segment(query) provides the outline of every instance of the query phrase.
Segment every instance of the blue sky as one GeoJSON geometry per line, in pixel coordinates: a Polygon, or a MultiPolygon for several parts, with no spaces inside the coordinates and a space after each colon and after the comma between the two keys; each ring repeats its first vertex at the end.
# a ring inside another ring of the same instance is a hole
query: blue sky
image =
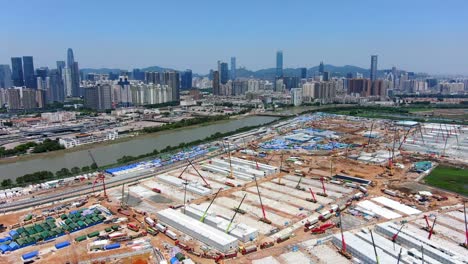
{"type": "Polygon", "coordinates": [[[373,0],[314,0],[290,0],[210,1],[198,0],[132,1],[82,0],[78,1],[50,0],[33,1],[29,0],[0,0],[2,11],[0,18],[0,64],[10,64],[10,56],[34,55],[35,67],[44,66],[54,67],[56,60],[65,60],[67,48],[72,47],[81,67],[113,67],[130,69],[155,65],[180,69],[190,68],[199,73],[207,73],[210,68],[215,68],[217,60],[229,61],[230,56],[236,56],[238,65],[253,69],[274,67],[276,49],[284,50],[284,67],[309,67],[317,65],[322,59],[326,64],[341,65],[349,64],[369,68],[371,54],[379,54],[379,68],[388,68],[394,66],[404,69],[433,73],[453,73],[468,74],[468,0],[393,0],[389,1],[373,0]]]}

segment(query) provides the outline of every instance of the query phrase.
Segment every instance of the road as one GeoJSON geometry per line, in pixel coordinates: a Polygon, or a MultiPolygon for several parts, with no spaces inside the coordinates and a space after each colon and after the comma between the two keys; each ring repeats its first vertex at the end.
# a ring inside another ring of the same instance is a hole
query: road
{"type": "MultiPolygon", "coordinates": [[[[32,207],[58,201],[102,191],[103,189],[101,185],[95,187],[93,192],[93,185],[86,185],[84,186],[79,186],[71,190],[57,192],[53,192],[45,197],[35,197],[32,199],[26,199],[15,201],[0,205],[0,212],[4,213],[32,207]]],[[[157,168],[153,171],[135,176],[131,174],[115,176],[116,177],[106,177],[106,189],[112,188],[120,185],[129,183],[152,177],[187,165],[186,160],[183,160],[157,168]]],[[[222,148],[219,149],[193,160],[194,163],[203,161],[219,155],[224,152],[222,148]]],[[[234,151],[240,147],[235,144],[229,148],[234,151]]],[[[216,143],[216,141],[211,143],[212,145],[216,143]]]]}

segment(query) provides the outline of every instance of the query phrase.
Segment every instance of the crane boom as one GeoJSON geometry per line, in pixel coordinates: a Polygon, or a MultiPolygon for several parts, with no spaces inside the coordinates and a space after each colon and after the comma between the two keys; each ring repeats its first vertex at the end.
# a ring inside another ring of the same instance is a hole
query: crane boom
{"type": "Polygon", "coordinates": [[[207,187],[210,187],[210,185],[200,173],[198,170],[193,164],[190,160],[188,160],[189,164],[194,168],[197,173],[201,178],[204,182],[207,187]]]}
{"type": "Polygon", "coordinates": [[[262,221],[266,223],[271,223],[271,221],[266,218],[266,214],[263,203],[261,197],[261,196],[258,185],[257,177],[255,175],[254,177],[255,181],[258,194],[260,203],[262,210],[263,218],[259,219],[262,221]]]}
{"type": "Polygon", "coordinates": [[[226,230],[226,233],[229,233],[230,232],[230,228],[233,221],[235,217],[240,210],[240,208],[247,194],[248,193],[245,193],[239,205],[236,209],[234,214],[230,221],[230,222],[226,230]]]}
{"type": "Polygon", "coordinates": [[[379,264],[379,258],[377,252],[377,250],[375,244],[372,230],[369,230],[371,235],[372,243],[375,255],[376,261],[377,264],[379,264]]]}
{"type": "Polygon", "coordinates": [[[433,233],[434,228],[437,218],[437,216],[434,220],[432,227],[430,229],[428,237],[428,240],[430,240],[433,233]]]}
{"type": "Polygon", "coordinates": [[[200,220],[200,222],[204,222],[205,219],[209,209],[213,203],[214,201],[217,197],[219,193],[222,189],[223,188],[220,188],[213,198],[205,211],[200,220]]]}

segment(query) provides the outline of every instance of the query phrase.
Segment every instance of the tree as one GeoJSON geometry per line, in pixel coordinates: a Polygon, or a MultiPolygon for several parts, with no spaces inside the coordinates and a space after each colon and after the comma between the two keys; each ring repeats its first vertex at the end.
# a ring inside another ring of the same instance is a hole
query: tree
{"type": "Polygon", "coordinates": [[[83,172],[87,172],[90,171],[90,167],[89,166],[86,166],[82,167],[81,171],[83,172]]]}
{"type": "Polygon", "coordinates": [[[7,187],[12,185],[13,183],[11,179],[5,179],[1,182],[1,186],[3,187],[7,187]]]}
{"type": "Polygon", "coordinates": [[[96,170],[98,168],[97,164],[93,162],[90,167],[91,167],[92,170],[96,170]]]}
{"type": "Polygon", "coordinates": [[[74,167],[71,169],[71,173],[73,174],[77,174],[81,172],[79,171],[81,171],[79,167],[74,167]]]}
{"type": "Polygon", "coordinates": [[[57,175],[55,176],[59,178],[63,177],[66,177],[71,175],[70,171],[66,168],[62,168],[61,170],[57,171],[55,175],[57,175]]]}

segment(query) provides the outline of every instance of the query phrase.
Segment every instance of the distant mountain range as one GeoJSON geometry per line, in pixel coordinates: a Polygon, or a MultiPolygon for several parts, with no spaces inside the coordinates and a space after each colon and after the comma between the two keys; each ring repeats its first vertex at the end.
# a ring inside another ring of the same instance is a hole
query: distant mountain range
{"type": "MultiPolygon", "coordinates": [[[[369,77],[369,69],[366,69],[359,67],[351,65],[337,66],[326,64],[324,65],[325,71],[331,72],[331,76],[339,77],[346,76],[347,73],[360,73],[364,75],[364,77],[369,77]]],[[[242,78],[274,79],[276,74],[276,68],[272,68],[262,69],[254,71],[243,68],[237,68],[237,77],[242,78]]],[[[105,68],[94,69],[92,68],[85,68],[80,70],[86,74],[89,73],[93,73],[106,74],[110,72],[117,73],[128,70],[105,68]]],[[[283,70],[284,76],[300,76],[300,68],[287,68],[283,70]]],[[[140,71],[158,71],[158,72],[174,70],[174,69],[157,66],[150,66],[152,67],[141,68],[140,71]]],[[[316,66],[307,69],[308,76],[313,76],[314,73],[318,72],[318,66],[316,66]]],[[[204,75],[193,73],[194,77],[203,77],[209,75],[204,75]]],[[[384,74],[382,73],[388,70],[379,70],[377,74],[384,74]]]]}

